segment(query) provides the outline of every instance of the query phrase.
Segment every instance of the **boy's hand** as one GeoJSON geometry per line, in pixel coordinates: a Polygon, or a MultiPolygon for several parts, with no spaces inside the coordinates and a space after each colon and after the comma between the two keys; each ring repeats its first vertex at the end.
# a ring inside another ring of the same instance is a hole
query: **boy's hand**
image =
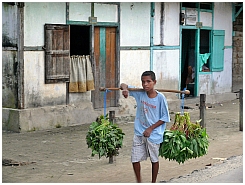
{"type": "Polygon", "coordinates": [[[151,128],[153,127],[149,127],[143,132],[143,136],[146,137],[150,137],[150,135],[153,129],[151,128]]]}
{"type": "Polygon", "coordinates": [[[128,89],[128,85],[124,83],[121,83],[120,88],[122,90],[122,94],[126,99],[128,97],[129,93],[128,89]]]}
{"type": "Polygon", "coordinates": [[[125,90],[122,90],[122,94],[126,99],[128,96],[129,91],[127,89],[123,89],[125,90]]]}

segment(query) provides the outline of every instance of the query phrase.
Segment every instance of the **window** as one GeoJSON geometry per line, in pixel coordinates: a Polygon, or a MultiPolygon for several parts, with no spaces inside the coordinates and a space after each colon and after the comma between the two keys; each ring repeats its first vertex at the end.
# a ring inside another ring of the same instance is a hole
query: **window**
{"type": "Polygon", "coordinates": [[[197,3],[186,2],[182,2],[182,7],[191,8],[197,8],[197,3]]]}
{"type": "Polygon", "coordinates": [[[208,2],[202,2],[204,3],[200,3],[200,9],[203,9],[212,10],[212,3],[208,2]]]}
{"type": "Polygon", "coordinates": [[[45,81],[46,84],[64,82],[68,82],[70,79],[70,56],[75,55],[90,55],[90,26],[69,25],[49,24],[45,24],[45,81]]]}
{"type": "Polygon", "coordinates": [[[200,66],[199,71],[205,72],[209,72],[210,70],[210,51],[211,53],[210,45],[211,41],[210,43],[210,32],[212,31],[208,30],[200,30],[200,49],[199,62],[200,66]]]}
{"type": "Polygon", "coordinates": [[[70,40],[69,35],[70,33],[70,29],[69,25],[57,25],[45,24],[45,48],[44,46],[45,52],[45,83],[48,84],[53,83],[64,82],[69,81],[70,67],[70,40]]]}
{"type": "Polygon", "coordinates": [[[90,28],[89,26],[71,25],[70,26],[70,56],[75,55],[90,55],[90,28]]]}

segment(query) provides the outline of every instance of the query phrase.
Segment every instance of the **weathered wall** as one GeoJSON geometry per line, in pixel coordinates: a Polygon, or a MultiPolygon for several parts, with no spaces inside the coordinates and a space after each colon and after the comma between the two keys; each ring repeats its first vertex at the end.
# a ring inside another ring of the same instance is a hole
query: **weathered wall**
{"type": "MultiPolygon", "coordinates": [[[[155,87],[161,89],[179,89],[179,50],[165,50],[161,51],[157,49],[154,53],[153,61],[154,61],[153,67],[153,71],[156,73],[157,83],[155,87]]],[[[171,93],[164,93],[168,100],[172,99],[176,99],[179,97],[175,95],[177,94],[171,93]]]]}
{"type": "Polygon", "coordinates": [[[17,96],[18,92],[17,81],[17,51],[3,51],[2,54],[2,107],[11,108],[17,108],[18,107],[17,103],[18,99],[17,96]]]}
{"type": "MultiPolygon", "coordinates": [[[[179,31],[179,17],[180,7],[180,3],[176,2],[171,2],[169,3],[164,3],[164,10],[163,14],[164,18],[163,31],[163,45],[168,46],[178,46],[179,44],[179,36],[180,38],[179,31]]],[[[169,62],[171,62],[170,60],[169,62]]]]}
{"type": "MultiPolygon", "coordinates": [[[[214,25],[213,29],[216,30],[225,30],[225,46],[232,46],[232,3],[228,2],[215,2],[214,5],[214,25]]],[[[212,77],[212,89],[211,94],[222,93],[231,92],[232,82],[232,48],[225,48],[224,51],[224,70],[220,72],[213,72],[212,77]]]]}
{"type": "Polygon", "coordinates": [[[15,108],[17,107],[17,103],[18,99],[17,96],[18,92],[17,83],[17,10],[16,6],[11,5],[4,3],[2,3],[2,45],[3,49],[2,54],[2,107],[15,108]]]}
{"type": "Polygon", "coordinates": [[[149,46],[150,44],[150,3],[137,2],[131,3],[126,3],[128,2],[124,3],[121,3],[121,13],[120,34],[120,46],[149,46]]]}
{"type": "Polygon", "coordinates": [[[233,23],[233,29],[234,33],[233,40],[233,48],[232,69],[232,91],[235,92],[240,91],[238,90],[243,89],[243,10],[233,23]]]}
{"type": "Polygon", "coordinates": [[[16,47],[17,45],[17,6],[9,5],[6,3],[2,3],[2,46],[5,47],[16,47]]]}
{"type": "Polygon", "coordinates": [[[214,20],[213,29],[216,30],[225,30],[225,46],[232,46],[232,9],[232,3],[230,2],[215,2],[214,5],[214,20]]]}
{"type": "Polygon", "coordinates": [[[17,132],[35,131],[36,130],[50,129],[58,127],[72,126],[76,125],[85,124],[91,123],[96,120],[97,117],[103,113],[94,111],[90,102],[85,101],[79,105],[66,105],[48,106],[36,108],[22,109],[9,109],[3,108],[2,113],[3,113],[2,120],[2,126],[3,130],[9,130],[17,132]]]}
{"type": "Polygon", "coordinates": [[[64,2],[27,2],[25,3],[24,12],[24,46],[44,46],[45,39],[44,38],[44,24],[66,24],[66,3],[64,2]]]}
{"type": "Polygon", "coordinates": [[[74,2],[70,2],[69,5],[69,18],[70,20],[81,21],[88,21],[88,18],[91,14],[91,3],[74,2]]]}

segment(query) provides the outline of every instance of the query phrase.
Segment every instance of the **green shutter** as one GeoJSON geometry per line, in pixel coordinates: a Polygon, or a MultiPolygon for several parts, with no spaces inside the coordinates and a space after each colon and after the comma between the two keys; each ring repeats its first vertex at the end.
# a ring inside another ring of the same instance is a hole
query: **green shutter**
{"type": "Polygon", "coordinates": [[[224,45],[225,31],[223,30],[213,30],[212,33],[212,66],[212,71],[223,71],[224,65],[224,45]]]}

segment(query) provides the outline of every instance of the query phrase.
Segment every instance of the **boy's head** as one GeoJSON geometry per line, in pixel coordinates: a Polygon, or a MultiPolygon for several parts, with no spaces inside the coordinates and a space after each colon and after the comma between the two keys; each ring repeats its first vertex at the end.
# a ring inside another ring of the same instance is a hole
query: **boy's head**
{"type": "Polygon", "coordinates": [[[152,91],[154,88],[155,83],[156,85],[156,80],[155,73],[152,71],[146,71],[142,74],[141,79],[143,89],[147,92],[152,91]]]}
{"type": "Polygon", "coordinates": [[[144,72],[143,72],[141,77],[146,76],[150,76],[153,82],[154,81],[156,80],[155,73],[152,71],[146,71],[144,72]]]}

